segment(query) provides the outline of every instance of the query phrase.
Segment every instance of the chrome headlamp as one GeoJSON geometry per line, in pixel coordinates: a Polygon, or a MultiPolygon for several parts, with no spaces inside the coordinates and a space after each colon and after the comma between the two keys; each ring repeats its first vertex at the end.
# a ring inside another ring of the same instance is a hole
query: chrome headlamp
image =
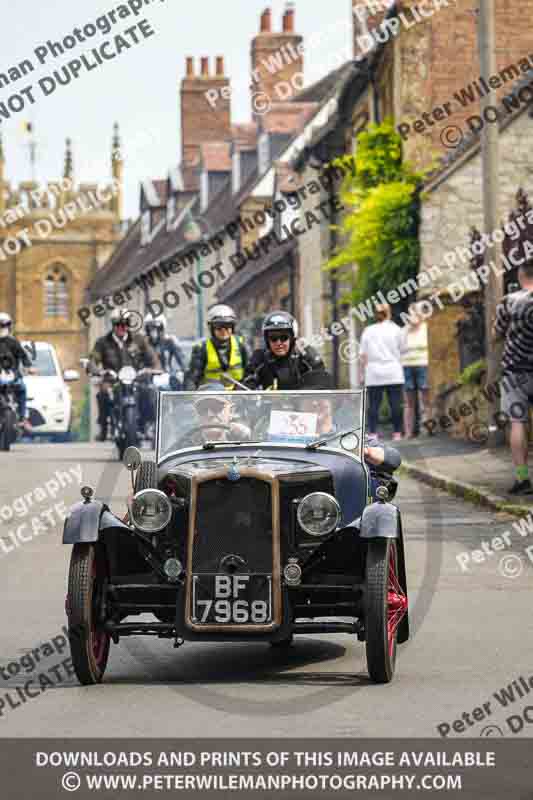
{"type": "Polygon", "coordinates": [[[146,533],[156,533],[162,530],[169,524],[172,514],[172,507],[170,501],[164,492],[156,489],[146,489],[135,494],[129,503],[129,507],[130,517],[135,527],[146,533]]]}
{"type": "Polygon", "coordinates": [[[298,522],[301,528],[308,534],[312,536],[324,536],[334,531],[340,522],[341,518],[341,510],[338,502],[332,495],[322,492],[317,492],[307,495],[298,506],[297,515],[298,522]]]}
{"type": "Polygon", "coordinates": [[[127,385],[131,385],[134,381],[136,377],[136,370],[131,366],[126,366],[121,368],[118,374],[118,378],[123,384],[127,385]]]}

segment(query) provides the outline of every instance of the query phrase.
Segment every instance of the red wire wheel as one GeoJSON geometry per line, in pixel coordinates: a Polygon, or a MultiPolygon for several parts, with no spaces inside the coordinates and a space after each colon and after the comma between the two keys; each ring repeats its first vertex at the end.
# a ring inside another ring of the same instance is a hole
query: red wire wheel
{"type": "Polygon", "coordinates": [[[391,681],[395,670],[397,646],[397,634],[399,626],[408,609],[408,602],[406,594],[400,584],[398,576],[398,552],[396,539],[376,539],[368,542],[366,577],[366,615],[365,620],[367,664],[370,677],[376,683],[386,683],[391,681]]]}
{"type": "Polygon", "coordinates": [[[110,646],[110,634],[104,630],[100,614],[101,604],[108,573],[104,552],[98,544],[76,544],[73,548],[70,565],[66,605],[70,646],[74,670],[80,682],[85,685],[93,685],[102,681],[107,665],[110,646]]]}

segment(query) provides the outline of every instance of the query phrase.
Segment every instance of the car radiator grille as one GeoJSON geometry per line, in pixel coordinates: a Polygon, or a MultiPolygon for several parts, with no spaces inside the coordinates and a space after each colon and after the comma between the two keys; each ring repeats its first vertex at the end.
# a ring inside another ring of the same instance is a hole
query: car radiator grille
{"type": "Polygon", "coordinates": [[[192,553],[192,569],[194,574],[226,572],[221,562],[225,557],[233,555],[243,560],[244,565],[236,568],[236,572],[271,574],[273,567],[271,484],[254,478],[242,478],[235,482],[224,479],[216,479],[202,483],[198,487],[196,522],[192,553]]]}

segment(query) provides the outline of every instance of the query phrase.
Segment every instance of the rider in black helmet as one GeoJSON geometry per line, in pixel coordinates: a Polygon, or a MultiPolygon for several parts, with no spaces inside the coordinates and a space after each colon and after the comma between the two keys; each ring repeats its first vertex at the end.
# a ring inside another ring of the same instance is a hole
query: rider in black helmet
{"type": "Polygon", "coordinates": [[[280,390],[301,389],[305,374],[314,371],[325,371],[324,363],[313,347],[307,346],[301,351],[296,344],[298,330],[296,321],[292,315],[283,311],[274,311],[265,318],[263,325],[264,348],[255,351],[246,370],[244,382],[248,387],[255,389],[276,388],[280,390]]]}

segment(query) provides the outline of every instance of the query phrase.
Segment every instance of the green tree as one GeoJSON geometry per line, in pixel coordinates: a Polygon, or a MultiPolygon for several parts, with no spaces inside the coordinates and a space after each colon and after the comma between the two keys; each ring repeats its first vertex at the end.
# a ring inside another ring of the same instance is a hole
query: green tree
{"type": "Polygon", "coordinates": [[[402,157],[401,137],[395,131],[393,121],[389,119],[378,125],[373,124],[358,136],[355,156],[346,156],[333,162],[335,166],[347,165],[350,160],[355,167],[342,184],[340,194],[344,206],[349,210],[338,229],[343,244],[325,266],[326,270],[336,270],[337,278],[352,283],[351,295],[342,299],[352,302],[362,302],[380,290],[385,293],[417,275],[419,270],[420,248],[418,240],[420,189],[425,173],[415,171],[402,157]]]}

